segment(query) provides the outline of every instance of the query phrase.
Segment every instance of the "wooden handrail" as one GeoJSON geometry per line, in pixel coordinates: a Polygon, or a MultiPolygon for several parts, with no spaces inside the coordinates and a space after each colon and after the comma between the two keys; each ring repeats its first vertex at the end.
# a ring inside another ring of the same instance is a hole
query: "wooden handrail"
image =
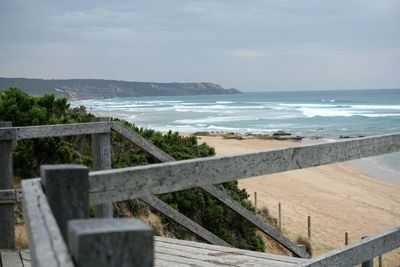
{"type": "Polygon", "coordinates": [[[263,151],[230,156],[202,158],[149,165],[109,170],[90,172],[90,203],[95,204],[101,204],[111,200],[118,201],[137,198],[143,195],[167,193],[212,184],[222,183],[256,176],[312,167],[400,151],[400,134],[392,134],[326,143],[263,151]]]}
{"type": "Polygon", "coordinates": [[[6,127],[0,128],[0,140],[14,140],[29,139],[47,137],[79,135],[89,134],[106,133],[110,132],[111,122],[96,122],[84,123],[64,124],[46,125],[34,126],[12,127],[6,127]]]}
{"type": "Polygon", "coordinates": [[[73,267],[74,265],[69,253],[67,246],[61,234],[61,232],[50,207],[45,194],[43,191],[40,178],[36,179],[22,180],[23,197],[24,218],[29,239],[29,244],[33,266],[40,267],[54,266],[73,267]]]}
{"type": "Polygon", "coordinates": [[[400,227],[394,229],[388,230],[375,236],[368,237],[358,242],[332,251],[314,258],[299,266],[306,267],[311,267],[336,266],[338,267],[354,266],[390,251],[400,246],[400,227]]]}

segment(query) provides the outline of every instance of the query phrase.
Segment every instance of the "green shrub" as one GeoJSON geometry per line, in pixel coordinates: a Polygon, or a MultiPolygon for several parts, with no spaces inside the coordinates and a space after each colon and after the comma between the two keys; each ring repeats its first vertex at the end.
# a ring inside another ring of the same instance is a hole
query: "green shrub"
{"type": "MultiPolygon", "coordinates": [[[[236,247],[253,250],[264,251],[264,244],[261,237],[257,236],[255,227],[248,223],[236,213],[200,189],[193,189],[184,191],[171,193],[160,196],[162,200],[226,241],[236,247]]],[[[57,98],[53,95],[31,96],[16,88],[10,88],[0,92],[0,121],[12,121],[14,126],[21,126],[88,122],[94,116],[86,111],[85,107],[71,108],[66,98],[57,98]]],[[[17,141],[14,151],[14,174],[22,178],[38,177],[41,164],[72,163],[83,164],[91,167],[92,163],[90,140],[89,135],[79,136],[43,138],[17,141]]],[[[126,121],[121,120],[123,124],[139,134],[176,159],[180,160],[211,156],[215,154],[215,149],[205,144],[199,144],[195,136],[182,137],[176,132],[169,132],[165,134],[153,130],[140,128],[126,121]]],[[[158,161],[148,154],[143,152],[132,143],[112,131],[111,135],[112,155],[112,168],[118,168],[156,163],[158,161]]],[[[234,199],[255,213],[254,208],[248,199],[249,195],[244,189],[239,189],[237,182],[224,183],[220,188],[224,190],[234,199]]],[[[142,204],[135,201],[126,201],[118,204],[115,210],[118,216],[126,216],[118,213],[128,211],[133,216],[138,216],[142,214],[143,210],[142,204]],[[124,209],[120,208],[123,203],[124,209]]],[[[178,238],[184,238],[189,235],[188,231],[165,217],[160,217],[168,230],[178,238]]]]}

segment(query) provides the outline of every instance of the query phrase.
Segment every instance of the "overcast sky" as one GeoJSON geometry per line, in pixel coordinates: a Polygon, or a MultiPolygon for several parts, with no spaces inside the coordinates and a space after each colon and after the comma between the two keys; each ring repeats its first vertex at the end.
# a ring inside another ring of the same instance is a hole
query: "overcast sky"
{"type": "Polygon", "coordinates": [[[0,0],[0,77],[57,78],[96,78],[135,81],[176,82],[214,82],[228,88],[233,87],[246,91],[328,89],[400,88],[400,0],[394,0],[232,0],[211,0],[108,1],[0,0]]]}

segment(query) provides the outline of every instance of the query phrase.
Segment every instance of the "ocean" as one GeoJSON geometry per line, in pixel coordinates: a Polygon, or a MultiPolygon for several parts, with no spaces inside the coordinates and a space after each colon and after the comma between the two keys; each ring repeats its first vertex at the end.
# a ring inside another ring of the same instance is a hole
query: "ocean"
{"type": "MultiPolygon", "coordinates": [[[[138,126],[165,131],[170,130],[184,132],[206,131],[211,132],[262,133],[268,134],[280,130],[311,139],[330,141],[337,140],[343,137],[357,137],[400,132],[400,89],[383,89],[379,90],[356,90],[322,91],[264,92],[247,93],[232,95],[173,96],[153,97],[135,97],[104,99],[94,99],[75,101],[71,102],[72,106],[86,106],[90,112],[104,113],[130,121],[138,126]]],[[[400,181],[400,153],[370,158],[370,162],[379,162],[379,166],[385,165],[384,169],[389,171],[390,180],[400,181]]]]}

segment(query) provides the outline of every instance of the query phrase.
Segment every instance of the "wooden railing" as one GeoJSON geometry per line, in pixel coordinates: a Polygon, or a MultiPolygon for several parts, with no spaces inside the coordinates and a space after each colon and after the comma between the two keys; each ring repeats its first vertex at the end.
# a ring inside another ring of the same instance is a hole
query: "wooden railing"
{"type": "MultiPolygon", "coordinates": [[[[175,161],[175,159],[130,129],[118,122],[111,122],[109,118],[94,118],[95,123],[74,124],[62,125],[53,125],[6,128],[0,129],[0,134],[4,140],[10,142],[9,138],[22,139],[72,135],[91,134],[93,163],[94,170],[111,169],[110,138],[110,133],[111,129],[120,134],[132,142],[144,151],[162,162],[166,162],[175,161]]],[[[245,219],[275,240],[284,247],[298,257],[309,258],[308,254],[303,247],[298,246],[288,239],[273,227],[264,222],[254,214],[229,197],[227,194],[213,185],[209,185],[200,187],[205,191],[239,214],[245,219]]],[[[165,215],[208,242],[212,244],[227,246],[231,246],[223,240],[189,218],[180,213],[173,208],[154,196],[149,195],[139,198],[143,201],[165,215]]],[[[103,203],[96,206],[96,217],[112,217],[112,202],[103,203]]],[[[19,200],[13,197],[19,191],[8,189],[0,193],[0,198],[11,203],[19,200]]],[[[3,223],[7,223],[11,229],[15,226],[12,223],[3,221],[3,223]]],[[[9,206],[9,210],[13,210],[13,206],[9,206]]]]}
{"type": "MultiPolygon", "coordinates": [[[[137,235],[143,240],[152,239],[149,228],[137,221],[126,223],[111,219],[93,221],[89,220],[68,221],[86,218],[89,205],[108,205],[112,202],[136,198],[147,198],[154,195],[197,187],[207,188],[211,185],[261,175],[305,168],[400,151],[400,133],[373,137],[355,139],[322,144],[280,149],[223,157],[214,157],[164,163],[119,169],[88,172],[87,168],[80,166],[51,166],[42,167],[41,179],[23,180],[24,202],[24,214],[28,228],[30,246],[36,266],[47,266],[52,260],[60,266],[73,266],[74,262],[79,266],[81,262],[97,260],[86,255],[80,253],[89,247],[103,251],[110,248],[110,241],[116,242],[125,232],[127,238],[137,235]],[[115,229],[123,227],[120,232],[115,229]],[[94,240],[102,240],[95,244],[94,240]]],[[[370,237],[354,244],[313,259],[302,266],[346,266],[358,264],[400,246],[400,229],[397,228],[375,237],[370,237]]],[[[108,122],[97,122],[78,126],[74,131],[72,125],[54,127],[45,126],[46,130],[33,127],[40,137],[57,135],[86,134],[81,130],[85,128],[91,134],[108,134],[114,123],[108,122]],[[97,125],[103,130],[98,130],[92,125],[97,125]]],[[[0,129],[0,146],[15,139],[32,138],[36,135],[29,134],[28,126],[16,129],[9,127],[0,129]]],[[[138,250],[134,260],[148,263],[152,253],[152,242],[148,241],[146,246],[138,250]]],[[[98,258],[100,266],[104,263],[98,258]]],[[[126,246],[133,251],[136,249],[126,246]]]]}

